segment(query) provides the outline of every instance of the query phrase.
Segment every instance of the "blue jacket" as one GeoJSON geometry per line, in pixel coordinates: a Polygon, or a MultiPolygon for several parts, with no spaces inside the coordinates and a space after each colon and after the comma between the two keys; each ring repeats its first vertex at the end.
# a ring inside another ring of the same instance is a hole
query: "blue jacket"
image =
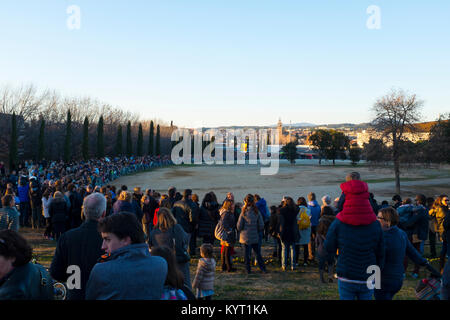
{"type": "Polygon", "coordinates": [[[113,208],[113,214],[116,214],[122,212],[126,212],[135,213],[135,210],[133,206],[130,202],[121,200],[118,200],[114,203],[113,208]]]}
{"type": "Polygon", "coordinates": [[[338,276],[352,280],[366,281],[371,274],[367,273],[367,268],[372,265],[378,265],[382,270],[384,263],[384,245],[383,232],[379,222],[375,221],[368,225],[353,225],[342,223],[339,219],[335,219],[329,228],[324,245],[329,255],[335,255],[337,250],[339,250],[337,265],[336,270],[338,276]]]}
{"type": "Polygon", "coordinates": [[[86,293],[86,300],[159,300],[162,296],[164,284],[167,276],[168,269],[167,264],[164,258],[157,256],[151,256],[148,246],[145,242],[140,244],[133,244],[113,251],[110,257],[104,262],[96,264],[92,270],[87,284],[86,293]]]}
{"type": "Polygon", "coordinates": [[[417,234],[418,238],[423,241],[428,239],[429,223],[429,219],[428,210],[423,206],[415,206],[413,213],[403,224],[403,229],[406,233],[409,238],[411,238],[413,234],[417,234]]]}
{"type": "Polygon", "coordinates": [[[311,226],[317,226],[319,223],[320,216],[321,212],[321,208],[317,201],[315,200],[308,202],[308,208],[310,209],[311,215],[311,226]]]}
{"type": "Polygon", "coordinates": [[[267,203],[265,199],[263,198],[262,198],[254,204],[256,205],[256,206],[263,217],[264,221],[268,221],[270,217],[270,213],[267,210],[267,203]]]}
{"type": "Polygon", "coordinates": [[[21,203],[22,202],[29,202],[29,186],[28,184],[24,186],[18,186],[18,195],[21,203]]]}
{"type": "Polygon", "coordinates": [[[427,262],[412,245],[408,239],[407,234],[396,226],[394,226],[384,231],[385,253],[385,263],[381,273],[381,289],[388,291],[396,291],[400,290],[403,282],[403,275],[405,272],[403,262],[404,262],[405,254],[415,263],[424,266],[427,262]]]}

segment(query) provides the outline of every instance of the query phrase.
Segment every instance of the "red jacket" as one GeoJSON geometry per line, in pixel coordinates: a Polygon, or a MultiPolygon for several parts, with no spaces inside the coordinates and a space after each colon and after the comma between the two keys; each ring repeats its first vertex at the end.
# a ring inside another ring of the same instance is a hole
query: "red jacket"
{"type": "Polygon", "coordinates": [[[343,210],[335,217],[341,221],[341,222],[352,225],[368,225],[376,221],[376,215],[375,215],[369,200],[368,184],[359,180],[351,180],[340,185],[341,189],[345,196],[345,200],[343,210]]]}

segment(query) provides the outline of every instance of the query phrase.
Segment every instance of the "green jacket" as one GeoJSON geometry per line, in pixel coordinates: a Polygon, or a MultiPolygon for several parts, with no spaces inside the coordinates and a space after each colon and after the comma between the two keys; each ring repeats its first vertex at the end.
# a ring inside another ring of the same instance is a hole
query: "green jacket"
{"type": "Polygon", "coordinates": [[[0,278],[0,300],[53,300],[54,298],[53,280],[43,266],[37,264],[29,263],[21,267],[17,267],[1,280],[0,278]]]}

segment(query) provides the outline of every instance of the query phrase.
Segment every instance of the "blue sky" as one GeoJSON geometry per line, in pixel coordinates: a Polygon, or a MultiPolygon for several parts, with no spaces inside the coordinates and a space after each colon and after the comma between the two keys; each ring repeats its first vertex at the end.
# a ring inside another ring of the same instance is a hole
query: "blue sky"
{"type": "Polygon", "coordinates": [[[280,116],[284,123],[309,122],[320,124],[348,122],[358,123],[370,121],[373,116],[369,109],[377,99],[395,86],[417,94],[425,103],[423,110],[424,120],[435,120],[440,113],[450,112],[450,0],[415,1],[335,0],[300,1],[280,0],[167,0],[153,1],[57,0],[27,1],[3,1],[0,5],[0,85],[34,83],[40,88],[50,88],[71,96],[91,96],[107,103],[140,113],[143,118],[159,118],[168,121],[173,120],[176,125],[192,127],[228,125],[274,125],[280,116]],[[372,4],[381,9],[381,30],[369,30],[365,24],[371,15],[365,11],[372,4]],[[70,15],[66,11],[70,5],[77,5],[81,11],[81,29],[69,30],[66,23],[70,15]]]}

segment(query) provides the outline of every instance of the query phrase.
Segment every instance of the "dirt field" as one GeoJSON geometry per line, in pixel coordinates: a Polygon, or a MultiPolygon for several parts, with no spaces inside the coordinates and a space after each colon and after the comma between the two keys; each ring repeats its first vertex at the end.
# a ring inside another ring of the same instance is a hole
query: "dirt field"
{"type": "MultiPolygon", "coordinates": [[[[219,200],[224,199],[228,191],[233,192],[237,201],[242,201],[247,193],[258,194],[265,198],[269,204],[278,204],[284,195],[292,196],[295,200],[300,196],[305,196],[312,191],[319,198],[328,193],[333,199],[340,195],[340,183],[344,182],[346,174],[355,170],[360,172],[362,179],[368,182],[370,191],[374,193],[377,200],[390,200],[395,192],[394,174],[392,168],[373,168],[365,165],[354,167],[347,164],[339,164],[334,167],[330,165],[299,164],[293,165],[281,163],[278,174],[271,176],[260,176],[260,167],[255,165],[247,165],[211,166],[207,165],[175,166],[167,168],[156,169],[152,171],[124,177],[115,180],[113,184],[119,187],[124,184],[131,188],[138,186],[145,189],[150,188],[154,189],[161,193],[167,193],[168,187],[175,186],[180,192],[186,188],[190,188],[202,199],[204,194],[212,190],[216,193],[219,200]]],[[[422,169],[403,169],[402,174],[402,196],[413,196],[416,192],[421,192],[428,196],[436,196],[442,193],[450,193],[450,169],[422,169]]]]}

